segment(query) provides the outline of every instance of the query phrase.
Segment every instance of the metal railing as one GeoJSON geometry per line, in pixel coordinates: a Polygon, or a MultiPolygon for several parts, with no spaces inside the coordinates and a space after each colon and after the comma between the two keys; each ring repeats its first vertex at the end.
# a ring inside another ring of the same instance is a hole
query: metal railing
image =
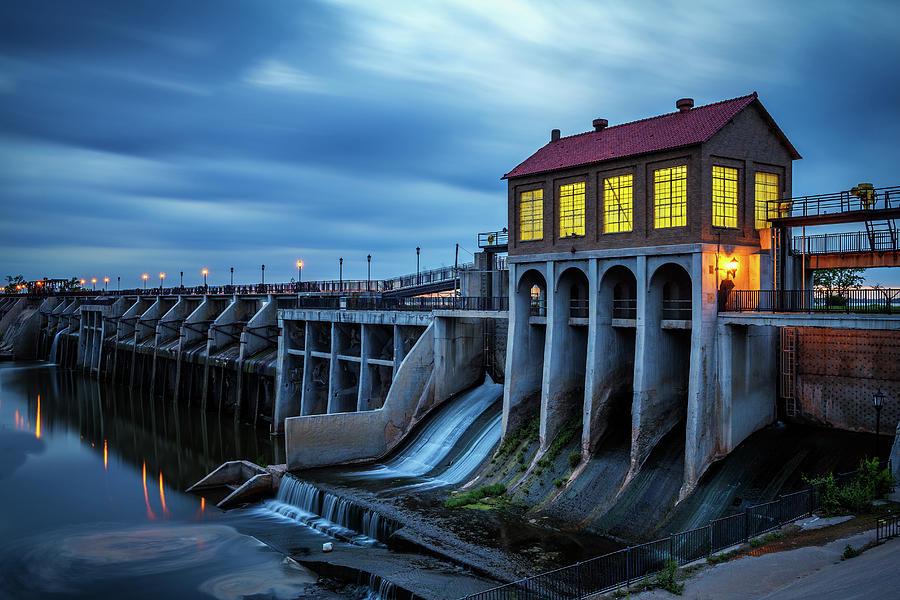
{"type": "Polygon", "coordinates": [[[842,254],[898,251],[898,240],[896,235],[888,231],[873,231],[871,235],[864,231],[829,234],[813,235],[804,237],[800,236],[793,237],[791,250],[793,255],[804,255],[842,254]]]}
{"type": "Polygon", "coordinates": [[[900,288],[855,288],[845,289],[823,288],[814,288],[806,290],[731,290],[724,304],[724,311],[729,312],[843,313],[900,314],[900,288]]]}
{"type": "Polygon", "coordinates": [[[529,312],[530,316],[543,317],[547,317],[547,306],[546,299],[542,298],[531,298],[529,308],[529,312]]]}
{"type": "Polygon", "coordinates": [[[588,318],[589,314],[589,299],[570,299],[570,307],[569,314],[570,318],[588,318]]]}
{"type": "Polygon", "coordinates": [[[768,205],[769,214],[778,217],[816,216],[828,214],[834,214],[855,211],[891,208],[896,206],[900,197],[900,185],[875,189],[873,198],[869,201],[860,198],[847,191],[826,194],[803,196],[785,199],[769,200],[768,205]]]}
{"type": "Polygon", "coordinates": [[[622,299],[613,299],[613,306],[612,317],[618,319],[636,319],[637,311],[637,302],[636,298],[626,298],[622,299]]]}
{"type": "Polygon", "coordinates": [[[876,544],[879,544],[887,540],[900,535],[900,513],[877,518],[876,523],[876,544]]]}
{"type": "Polygon", "coordinates": [[[478,234],[477,239],[478,246],[481,248],[489,248],[508,245],[508,230],[505,228],[501,230],[490,232],[483,232],[478,234]]]}
{"type": "MultiPolygon", "coordinates": [[[[670,560],[683,565],[746,542],[753,538],[778,528],[788,523],[811,514],[821,506],[824,484],[814,484],[802,490],[782,496],[775,500],[749,507],[744,512],[711,521],[705,526],[671,535],[665,538],[629,547],[585,561],[466,596],[462,600],[575,600],[594,594],[612,591],[621,586],[626,586],[663,569],[670,560]]],[[[883,528],[884,536],[900,534],[900,526],[895,515],[892,522],[885,521],[883,528]]],[[[834,476],[837,483],[845,483],[857,475],[855,471],[834,476]]]]}
{"type": "Polygon", "coordinates": [[[692,299],[664,299],[662,303],[662,319],[667,320],[692,320],[692,299]]]}
{"type": "Polygon", "coordinates": [[[307,309],[343,310],[421,311],[450,310],[491,311],[507,311],[509,307],[508,297],[387,297],[349,296],[343,297],[312,296],[296,298],[296,304],[290,308],[307,309]]]}

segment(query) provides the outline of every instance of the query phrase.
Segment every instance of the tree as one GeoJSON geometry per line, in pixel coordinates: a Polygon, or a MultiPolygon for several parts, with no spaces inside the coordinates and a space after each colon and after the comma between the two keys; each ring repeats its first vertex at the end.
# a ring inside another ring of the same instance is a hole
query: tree
{"type": "Polygon", "coordinates": [[[867,270],[864,268],[835,268],[831,269],[818,269],[814,271],[813,278],[813,286],[841,290],[852,288],[859,288],[864,283],[865,279],[862,274],[867,270]]]}
{"type": "Polygon", "coordinates": [[[9,275],[6,276],[8,283],[5,287],[5,294],[13,294],[17,292],[17,286],[26,283],[24,278],[21,274],[14,277],[9,275]]]}

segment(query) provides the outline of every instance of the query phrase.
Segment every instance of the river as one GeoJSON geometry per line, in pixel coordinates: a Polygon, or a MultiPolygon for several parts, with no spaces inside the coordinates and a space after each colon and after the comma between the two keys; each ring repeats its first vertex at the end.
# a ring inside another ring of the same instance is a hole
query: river
{"type": "MultiPolygon", "coordinates": [[[[150,401],[144,393],[104,382],[46,363],[0,363],[0,515],[0,598],[221,598],[362,598],[369,594],[366,588],[331,583],[246,533],[259,531],[261,517],[250,511],[219,512],[204,498],[181,492],[223,461],[238,457],[271,464],[282,458],[267,434],[215,415],[150,401]]],[[[292,541],[296,546],[320,546],[326,536],[298,525],[292,541]]]]}

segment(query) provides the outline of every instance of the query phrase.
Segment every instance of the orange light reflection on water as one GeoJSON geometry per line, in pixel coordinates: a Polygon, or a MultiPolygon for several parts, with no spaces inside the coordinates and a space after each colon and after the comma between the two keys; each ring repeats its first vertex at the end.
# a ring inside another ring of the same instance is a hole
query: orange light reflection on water
{"type": "Polygon", "coordinates": [[[159,474],[159,489],[160,497],[163,513],[168,516],[168,511],[164,494],[164,487],[163,476],[161,472],[159,474]]]}
{"type": "Polygon", "coordinates": [[[41,417],[40,398],[40,394],[37,397],[37,407],[36,420],[35,435],[38,440],[41,436],[41,417]]]}
{"type": "Polygon", "coordinates": [[[108,462],[108,455],[107,440],[104,440],[103,454],[104,466],[104,470],[107,470],[108,462]]]}
{"type": "Polygon", "coordinates": [[[143,488],[146,510],[147,508],[147,517],[152,520],[156,520],[156,516],[150,507],[147,489],[146,474],[146,464],[144,461],[142,464],[142,474],[143,488]]]}

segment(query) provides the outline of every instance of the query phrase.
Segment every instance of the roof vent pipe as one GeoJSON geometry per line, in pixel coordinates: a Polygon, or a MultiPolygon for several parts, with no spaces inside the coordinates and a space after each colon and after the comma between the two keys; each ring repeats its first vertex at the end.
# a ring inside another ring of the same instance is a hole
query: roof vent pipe
{"type": "Polygon", "coordinates": [[[551,142],[555,142],[559,140],[560,138],[560,130],[558,129],[552,129],[551,134],[551,142]]]}
{"type": "Polygon", "coordinates": [[[608,126],[608,120],[597,118],[599,119],[594,119],[592,123],[594,128],[597,132],[601,131],[608,126]]]}
{"type": "Polygon", "coordinates": [[[694,105],[694,100],[691,98],[683,98],[676,101],[676,106],[682,113],[690,111],[694,105]]]}

